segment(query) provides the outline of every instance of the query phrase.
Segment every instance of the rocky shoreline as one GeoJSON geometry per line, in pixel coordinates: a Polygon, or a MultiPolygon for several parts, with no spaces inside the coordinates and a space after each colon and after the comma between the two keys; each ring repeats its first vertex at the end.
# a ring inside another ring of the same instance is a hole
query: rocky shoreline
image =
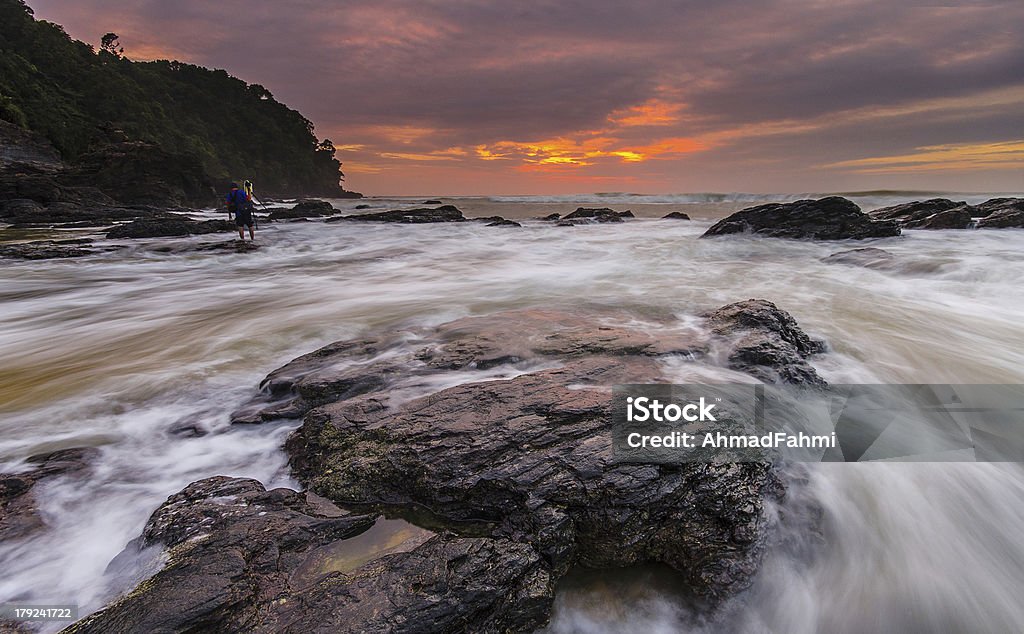
{"type": "MultiPolygon", "coordinates": [[[[785,484],[772,464],[760,463],[654,465],[617,462],[611,452],[610,389],[614,384],[664,381],[664,360],[673,359],[728,368],[759,380],[812,387],[825,384],[806,360],[827,347],[806,335],[787,312],[764,300],[748,300],[703,313],[702,327],[682,326],[670,320],[639,329],[628,312],[525,309],[456,320],[432,329],[381,333],[375,337],[335,343],[296,359],[268,375],[252,402],[235,414],[236,424],[303,418],[285,446],[293,470],[306,491],[266,490],[256,481],[218,476],[191,484],[155,510],[141,535],[109,566],[108,574],[120,575],[129,561],[156,550],[155,573],[105,608],[68,628],[70,632],[149,631],[278,631],[310,628],[389,632],[531,632],[545,624],[552,608],[555,582],[573,568],[606,569],[660,561],[678,571],[696,601],[709,610],[749,586],[771,532],[766,505],[785,497],[785,484]],[[348,542],[372,528],[382,516],[403,518],[423,528],[384,554],[352,561],[348,542]]],[[[6,476],[2,509],[7,525],[39,530],[30,491],[37,480],[64,470],[46,467],[28,475],[6,476]]]]}

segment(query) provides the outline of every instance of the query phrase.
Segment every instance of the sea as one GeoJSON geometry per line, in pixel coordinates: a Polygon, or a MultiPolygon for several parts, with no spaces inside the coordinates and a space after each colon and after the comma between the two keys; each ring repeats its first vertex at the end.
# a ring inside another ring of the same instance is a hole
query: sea
{"type": "MultiPolygon", "coordinates": [[[[0,262],[0,472],[27,471],[29,456],[72,447],[94,446],[100,452],[88,471],[41,481],[36,490],[46,528],[22,540],[0,543],[0,603],[79,604],[82,615],[102,607],[124,590],[104,571],[165,499],[191,482],[211,475],[252,476],[270,487],[296,487],[281,446],[298,421],[231,427],[228,415],[251,397],[268,371],[328,343],[385,330],[436,325],[463,316],[527,307],[625,307],[694,324],[705,310],[748,298],[766,298],[792,314],[807,332],[828,342],[832,351],[811,361],[820,374],[832,383],[1024,383],[1024,230],[905,231],[902,237],[859,242],[804,242],[740,235],[711,240],[697,239],[715,220],[746,206],[821,196],[817,193],[653,195],[606,193],[563,196],[440,197],[472,217],[499,215],[522,222],[522,229],[473,223],[418,225],[304,222],[262,223],[255,253],[194,251],[191,244],[224,241],[226,236],[116,241],[98,237],[97,246],[124,246],[81,259],[0,262]],[[638,218],[622,223],[564,227],[534,219],[581,206],[631,210],[638,218]],[[862,246],[883,248],[894,256],[885,269],[824,263],[830,253],[862,246]],[[674,210],[689,214],[691,221],[660,219],[674,210]]],[[[575,571],[559,584],[549,633],[788,632],[1011,632],[1024,628],[1024,469],[1018,463],[810,463],[791,481],[787,498],[770,509],[774,537],[752,587],[712,614],[693,607],[674,572],[656,566],[604,571],[575,571]]],[[[845,192],[864,209],[940,196],[976,203],[998,194],[922,192],[845,192]]],[[[346,214],[423,206],[427,196],[331,201],[346,214]]],[[[23,233],[0,226],[0,241],[91,235],[85,230],[23,233]]],[[[692,378],[686,363],[674,363],[665,375],[682,383],[692,378]]],[[[224,217],[215,209],[197,217],[224,217]]]]}

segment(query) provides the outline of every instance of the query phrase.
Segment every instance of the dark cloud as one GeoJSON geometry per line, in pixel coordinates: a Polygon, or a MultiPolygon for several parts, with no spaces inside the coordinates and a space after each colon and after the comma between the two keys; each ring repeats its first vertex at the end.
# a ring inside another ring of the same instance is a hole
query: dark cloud
{"type": "Polygon", "coordinates": [[[491,144],[503,140],[531,141],[596,132],[609,126],[609,113],[659,99],[684,104],[678,124],[654,130],[616,130],[617,135],[644,143],[641,135],[702,136],[784,120],[837,119],[823,128],[770,135],[752,134],[731,150],[734,159],[769,160],[780,151],[799,152],[799,144],[828,139],[828,158],[841,159],[911,148],[915,145],[1020,138],[1020,126],[1004,111],[1014,106],[985,104],[980,95],[1024,85],[1024,4],[1018,1],[766,0],[673,1],[547,0],[524,2],[415,0],[254,2],[79,0],[29,0],[39,16],[65,24],[72,35],[95,42],[106,30],[118,30],[129,53],[160,54],[218,67],[268,87],[278,98],[303,112],[338,143],[368,143],[365,159],[382,152],[435,150],[491,144]],[[843,121],[843,112],[908,106],[925,100],[966,99],[979,96],[974,114],[937,112],[886,119],[843,121]]]}

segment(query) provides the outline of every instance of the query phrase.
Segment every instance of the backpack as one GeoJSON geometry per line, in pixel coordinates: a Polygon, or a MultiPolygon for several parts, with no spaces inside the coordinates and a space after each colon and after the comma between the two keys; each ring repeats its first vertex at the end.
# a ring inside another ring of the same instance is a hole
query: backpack
{"type": "Polygon", "coordinates": [[[237,213],[239,210],[244,211],[248,208],[247,201],[245,199],[245,192],[240,189],[229,192],[227,208],[230,213],[237,213]],[[240,203],[239,201],[239,194],[243,197],[240,203]]]}

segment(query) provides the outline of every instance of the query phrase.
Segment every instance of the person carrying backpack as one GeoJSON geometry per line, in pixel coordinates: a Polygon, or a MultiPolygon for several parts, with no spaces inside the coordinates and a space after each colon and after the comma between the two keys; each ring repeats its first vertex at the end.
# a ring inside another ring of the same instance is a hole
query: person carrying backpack
{"type": "Polygon", "coordinates": [[[237,183],[231,183],[231,189],[226,198],[226,202],[229,219],[234,213],[236,226],[238,229],[240,239],[244,241],[244,228],[248,227],[251,240],[255,240],[254,233],[254,209],[251,196],[244,190],[240,189],[237,183]]]}

